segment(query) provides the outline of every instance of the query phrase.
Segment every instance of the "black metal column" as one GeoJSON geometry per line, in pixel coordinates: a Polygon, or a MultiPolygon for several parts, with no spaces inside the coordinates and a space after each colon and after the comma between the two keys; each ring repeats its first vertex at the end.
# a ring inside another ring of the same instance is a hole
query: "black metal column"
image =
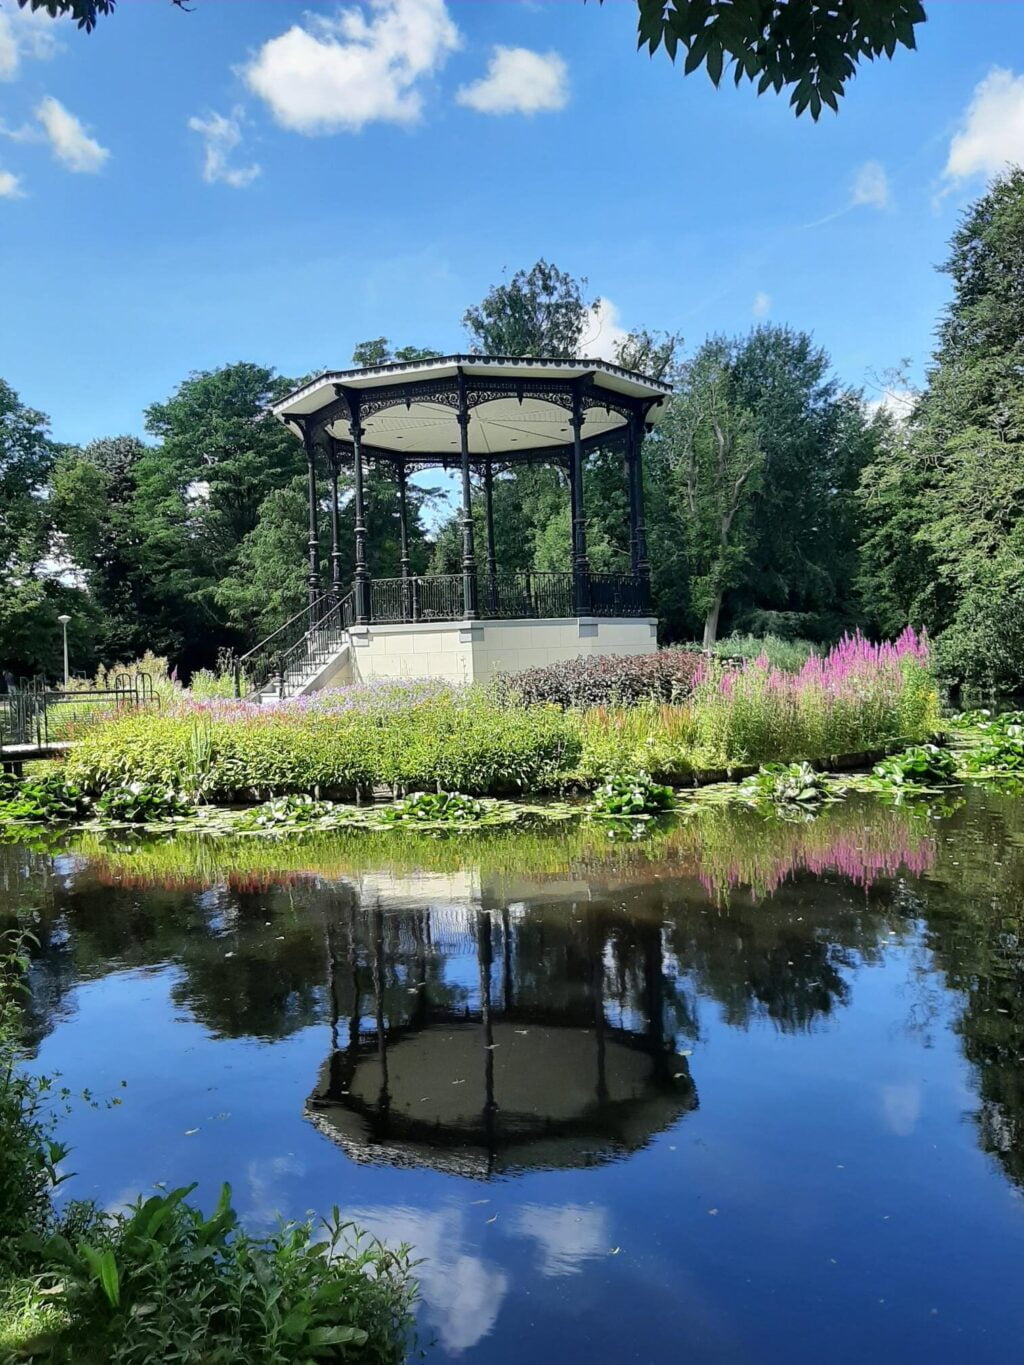
{"type": "Polygon", "coordinates": [[[488,460],[485,467],[484,489],[485,495],[485,513],[487,548],[487,573],[488,585],[487,598],[489,611],[493,615],[497,608],[496,554],[493,511],[493,475],[492,462],[488,460]]]}
{"type": "Polygon", "coordinates": [[[407,622],[413,620],[410,587],[410,576],[411,572],[409,552],[407,512],[407,472],[405,459],[400,457],[396,461],[396,471],[398,486],[400,530],[400,566],[402,609],[403,621],[407,622]]]}
{"type": "Polygon", "coordinates": [[[574,615],[589,615],[591,608],[590,578],[586,542],[586,523],[584,505],[582,434],[583,416],[580,391],[578,387],[573,391],[571,424],[573,433],[573,450],[570,479],[572,527],[572,560],[574,615]]]}
{"type": "Polygon", "coordinates": [[[307,578],[310,608],[321,595],[316,468],[316,447],[309,427],[303,424],[302,431],[308,466],[308,573],[307,578]]]}
{"type": "Polygon", "coordinates": [[[460,429],[462,492],[462,562],[464,619],[475,620],[478,615],[476,564],[471,499],[469,451],[469,412],[465,378],[460,369],[458,376],[458,407],[457,418],[460,429]]]}
{"type": "Polygon", "coordinates": [[[342,557],[339,541],[339,493],[338,489],[340,457],[337,443],[333,437],[328,436],[328,451],[331,491],[331,590],[335,604],[341,600],[343,579],[341,563],[342,557]]]}
{"type": "Polygon", "coordinates": [[[629,475],[631,542],[631,570],[642,578],[645,592],[649,603],[650,587],[650,566],[648,552],[645,515],[642,456],[644,429],[643,419],[638,416],[631,419],[629,430],[629,475]]]}
{"type": "Polygon", "coordinates": [[[349,392],[348,399],[353,450],[354,478],[354,530],[355,552],[354,581],[354,615],[357,624],[367,624],[370,619],[370,586],[366,558],[366,529],[361,442],[364,431],[360,423],[360,398],[358,394],[349,392]]]}

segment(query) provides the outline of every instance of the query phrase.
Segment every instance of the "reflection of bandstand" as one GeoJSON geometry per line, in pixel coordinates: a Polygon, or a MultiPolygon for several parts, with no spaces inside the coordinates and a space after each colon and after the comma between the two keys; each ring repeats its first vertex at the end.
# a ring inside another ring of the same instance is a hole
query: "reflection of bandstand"
{"type": "Polygon", "coordinates": [[[462,949],[475,955],[478,980],[473,1001],[445,987],[430,972],[436,960],[429,909],[385,915],[379,909],[372,914],[371,963],[361,965],[351,921],[346,968],[332,944],[333,1047],[306,1108],[312,1123],[356,1161],[430,1167],[478,1179],[521,1170],[586,1166],[614,1160],[640,1148],[698,1103],[685,1056],[678,1055],[664,1031],[660,944],[656,925],[631,970],[643,983],[640,999],[630,1003],[630,1025],[608,1021],[604,992],[606,943],[599,912],[590,914],[585,927],[564,918],[556,922],[560,942],[553,953],[538,955],[507,911],[495,915],[479,910],[468,923],[462,949]],[[565,954],[572,954],[575,989],[564,990],[565,954]],[[396,939],[412,946],[403,963],[396,959],[396,939]],[[558,972],[546,983],[545,960],[558,959],[558,972]],[[364,965],[370,965],[369,990],[362,990],[364,965]],[[351,1012],[343,1023],[344,995],[351,1012]]]}

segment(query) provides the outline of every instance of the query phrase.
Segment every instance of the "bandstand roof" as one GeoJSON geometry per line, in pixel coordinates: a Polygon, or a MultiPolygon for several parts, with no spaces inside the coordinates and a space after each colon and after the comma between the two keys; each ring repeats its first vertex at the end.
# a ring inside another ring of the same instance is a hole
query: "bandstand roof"
{"type": "Polygon", "coordinates": [[[625,430],[630,420],[639,417],[649,426],[659,420],[672,386],[600,360],[525,358],[454,355],[427,360],[327,372],[301,386],[271,407],[273,413],[285,423],[328,433],[344,446],[351,444],[350,416],[357,401],[366,455],[389,457],[406,456],[412,462],[457,460],[460,444],[457,416],[460,384],[472,417],[468,429],[470,455],[477,461],[493,455],[508,460],[535,458],[572,447],[570,418],[574,392],[579,395],[584,418],[582,443],[590,448],[625,430]]]}

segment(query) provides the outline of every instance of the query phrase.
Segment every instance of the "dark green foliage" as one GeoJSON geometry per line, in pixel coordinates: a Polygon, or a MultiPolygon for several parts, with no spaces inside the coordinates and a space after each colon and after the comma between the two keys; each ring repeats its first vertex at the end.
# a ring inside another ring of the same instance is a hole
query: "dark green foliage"
{"type": "Polygon", "coordinates": [[[936,640],[936,660],[949,686],[998,692],[1014,692],[1024,676],[1024,389],[1024,169],[1010,170],[962,217],[945,269],[953,281],[954,296],[943,318],[929,383],[907,422],[887,424],[881,455],[865,472],[862,491],[866,528],[862,575],[863,600],[883,633],[897,620],[925,626],[936,640]]]}
{"type": "Polygon", "coordinates": [[[553,704],[564,708],[622,704],[627,705],[643,700],[671,702],[683,700],[692,691],[700,665],[700,656],[692,651],[669,649],[646,655],[583,657],[539,667],[497,679],[493,686],[498,696],[509,698],[516,697],[526,704],[553,704]]]}
{"type": "Polygon", "coordinates": [[[639,0],[638,45],[653,53],[662,45],[674,62],[680,47],[685,54],[684,71],[687,75],[703,66],[715,86],[730,69],[736,86],[745,80],[756,83],[758,93],[792,87],[790,102],[798,116],[807,108],[816,121],[825,105],[835,110],[860,61],[893,56],[898,46],[915,49],[915,27],[926,20],[925,10],[918,0],[811,0],[639,0]]]}
{"type": "Polygon", "coordinates": [[[586,322],[597,305],[585,301],[586,279],[577,279],[541,258],[531,269],[517,271],[507,282],[493,287],[479,304],[466,310],[463,321],[476,351],[482,354],[499,356],[572,357],[579,355],[586,322]]]}

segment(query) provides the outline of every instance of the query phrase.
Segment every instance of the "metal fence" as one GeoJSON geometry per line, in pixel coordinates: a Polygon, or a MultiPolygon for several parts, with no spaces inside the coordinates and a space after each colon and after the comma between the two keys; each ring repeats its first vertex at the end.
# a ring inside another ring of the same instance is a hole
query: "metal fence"
{"type": "Polygon", "coordinates": [[[106,688],[54,688],[41,679],[22,679],[0,697],[0,754],[16,746],[47,747],[71,739],[84,728],[102,718],[129,709],[158,708],[160,703],[149,675],[124,673],[111,678],[106,688]]]}

